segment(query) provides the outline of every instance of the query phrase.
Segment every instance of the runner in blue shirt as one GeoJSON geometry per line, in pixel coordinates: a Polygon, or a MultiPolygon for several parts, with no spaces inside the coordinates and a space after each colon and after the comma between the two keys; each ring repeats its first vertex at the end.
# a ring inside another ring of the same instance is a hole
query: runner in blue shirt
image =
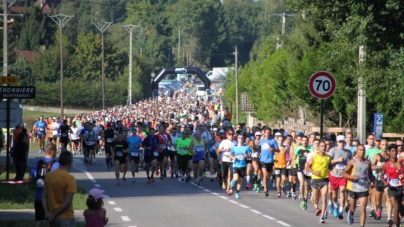
{"type": "Polygon", "coordinates": [[[267,183],[270,175],[272,174],[274,163],[274,150],[278,148],[278,145],[275,139],[271,137],[271,128],[267,127],[264,131],[263,137],[259,140],[259,144],[258,144],[261,156],[260,155],[260,160],[262,167],[264,189],[265,193],[265,197],[269,196],[267,187],[267,183]]]}
{"type": "Polygon", "coordinates": [[[251,156],[251,150],[249,146],[244,145],[244,139],[242,135],[237,136],[237,146],[233,146],[230,150],[230,156],[232,160],[233,158],[233,178],[231,182],[231,187],[232,189],[237,181],[237,186],[235,196],[236,199],[240,198],[240,196],[239,192],[242,186],[243,179],[246,174],[246,158],[251,156]]]}
{"type": "Polygon", "coordinates": [[[44,146],[44,139],[46,136],[46,130],[47,126],[45,121],[43,121],[43,115],[41,115],[39,121],[38,120],[35,124],[35,128],[37,132],[37,135],[39,139],[39,146],[40,148],[39,153],[43,152],[45,151],[44,146]]]}
{"type": "Polygon", "coordinates": [[[140,148],[142,144],[142,140],[141,137],[136,134],[137,133],[137,129],[133,127],[129,137],[128,136],[127,141],[129,145],[129,157],[132,168],[132,178],[133,176],[132,183],[133,183],[136,181],[135,176],[135,174],[138,174],[138,171],[140,159],[140,148]]]}

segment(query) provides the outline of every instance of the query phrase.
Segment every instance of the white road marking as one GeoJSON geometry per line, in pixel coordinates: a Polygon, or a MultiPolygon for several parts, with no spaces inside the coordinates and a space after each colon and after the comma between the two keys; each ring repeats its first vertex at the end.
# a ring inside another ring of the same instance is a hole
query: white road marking
{"type": "Polygon", "coordinates": [[[274,220],[276,219],[272,217],[267,215],[261,215],[264,217],[270,220],[274,220]]]}
{"type": "Polygon", "coordinates": [[[109,201],[107,202],[111,205],[115,205],[117,204],[113,201],[109,201]]]}
{"type": "Polygon", "coordinates": [[[214,193],[212,192],[211,194],[218,196],[220,194],[214,193]]]}
{"type": "Polygon", "coordinates": [[[97,182],[91,174],[87,171],[83,169],[77,169],[83,172],[87,175],[88,179],[91,179],[89,180],[93,182],[93,183],[97,182]]]}
{"type": "Polygon", "coordinates": [[[223,199],[227,200],[229,199],[223,196],[218,196],[223,199]]]}
{"type": "Polygon", "coordinates": [[[98,188],[102,186],[99,184],[94,184],[94,186],[98,188]]]}
{"type": "Polygon", "coordinates": [[[284,226],[290,226],[290,225],[284,222],[280,221],[275,221],[284,226]]]}
{"type": "Polygon", "coordinates": [[[229,200],[229,202],[231,202],[235,204],[237,204],[239,203],[233,200],[229,200]]]}
{"type": "Polygon", "coordinates": [[[251,210],[251,211],[257,214],[262,214],[262,213],[256,210],[252,209],[251,210]]]}
{"type": "Polygon", "coordinates": [[[130,221],[131,221],[128,216],[121,216],[121,218],[122,220],[127,222],[130,221]]]}
{"type": "Polygon", "coordinates": [[[110,196],[108,195],[103,195],[103,198],[110,198],[110,196]]]}
{"type": "Polygon", "coordinates": [[[241,204],[238,206],[248,209],[249,207],[248,206],[242,205],[241,204]]]}
{"type": "Polygon", "coordinates": [[[204,189],[204,191],[208,192],[212,192],[210,190],[206,189],[204,189]]]}
{"type": "Polygon", "coordinates": [[[122,212],[122,209],[118,207],[116,207],[113,209],[117,212],[122,212]]]}

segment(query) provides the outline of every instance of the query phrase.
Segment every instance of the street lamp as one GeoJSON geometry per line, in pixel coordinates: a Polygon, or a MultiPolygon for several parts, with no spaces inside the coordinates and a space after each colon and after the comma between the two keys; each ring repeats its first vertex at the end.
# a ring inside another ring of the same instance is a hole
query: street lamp
{"type": "Polygon", "coordinates": [[[133,32],[135,28],[138,28],[142,26],[138,25],[135,25],[129,24],[131,25],[124,25],[124,27],[130,34],[130,46],[129,63],[129,80],[128,97],[128,104],[131,105],[132,103],[132,67],[133,57],[132,52],[132,48],[133,32]]]}

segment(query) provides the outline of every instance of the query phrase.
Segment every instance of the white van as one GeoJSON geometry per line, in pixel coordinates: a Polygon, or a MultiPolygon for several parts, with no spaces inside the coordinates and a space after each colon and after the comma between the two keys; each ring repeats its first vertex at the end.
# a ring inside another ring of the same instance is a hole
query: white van
{"type": "Polygon", "coordinates": [[[198,97],[203,96],[201,97],[205,96],[205,86],[203,85],[198,85],[197,88],[196,96],[198,97]]]}

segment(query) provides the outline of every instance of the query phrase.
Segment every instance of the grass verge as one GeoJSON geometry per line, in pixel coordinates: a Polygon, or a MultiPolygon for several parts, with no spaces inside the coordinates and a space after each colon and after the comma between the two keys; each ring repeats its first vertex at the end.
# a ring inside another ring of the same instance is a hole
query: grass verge
{"type": "MultiPolygon", "coordinates": [[[[43,115],[45,119],[46,118],[47,118],[51,116],[53,117],[56,116],[60,116],[60,111],[59,113],[45,112],[35,111],[23,110],[23,117],[31,117],[37,119],[35,118],[39,118],[40,115],[43,115]]],[[[74,117],[76,115],[72,114],[67,114],[65,115],[74,117]]]]}
{"type": "MultiPolygon", "coordinates": [[[[35,221],[29,220],[24,220],[12,221],[5,220],[1,221],[2,225],[0,226],[5,227],[31,227],[35,226],[35,221]]],[[[83,222],[77,222],[76,220],[76,227],[85,227],[85,223],[83,222]]],[[[45,225],[43,224],[42,224],[43,226],[45,225]]]]}
{"type": "MultiPolygon", "coordinates": [[[[0,183],[0,208],[5,209],[34,209],[34,205],[35,193],[36,188],[34,184],[29,184],[27,183],[15,185],[9,184],[4,184],[0,183]]],[[[77,192],[73,198],[73,208],[76,210],[83,210],[87,209],[86,200],[88,195],[87,191],[81,188],[77,188],[77,192]]],[[[10,179],[15,179],[15,169],[12,164],[10,167],[10,179]]],[[[26,173],[24,179],[28,179],[29,175],[30,167],[27,167],[26,173]]],[[[5,179],[5,172],[0,177],[0,181],[5,179]]]]}

